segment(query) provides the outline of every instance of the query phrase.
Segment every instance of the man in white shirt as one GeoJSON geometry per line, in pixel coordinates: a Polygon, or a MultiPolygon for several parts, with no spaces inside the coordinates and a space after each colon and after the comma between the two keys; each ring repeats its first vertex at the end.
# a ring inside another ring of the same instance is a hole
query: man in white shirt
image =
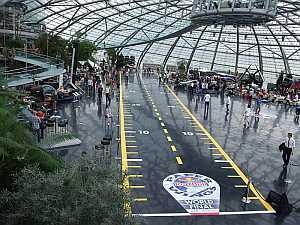
{"type": "Polygon", "coordinates": [[[246,110],[245,109],[244,118],[244,126],[245,128],[249,128],[250,124],[250,121],[251,107],[249,103],[248,106],[246,110]]]}
{"type": "Polygon", "coordinates": [[[295,148],[295,141],[293,137],[293,134],[292,133],[288,133],[288,136],[285,141],[285,147],[283,151],[282,152],[282,156],[284,163],[283,167],[285,167],[289,164],[290,156],[294,154],[293,153],[295,148]]]}
{"type": "Polygon", "coordinates": [[[207,93],[204,97],[205,108],[204,109],[204,115],[208,115],[209,106],[210,102],[210,98],[211,98],[210,94],[207,93]]]}

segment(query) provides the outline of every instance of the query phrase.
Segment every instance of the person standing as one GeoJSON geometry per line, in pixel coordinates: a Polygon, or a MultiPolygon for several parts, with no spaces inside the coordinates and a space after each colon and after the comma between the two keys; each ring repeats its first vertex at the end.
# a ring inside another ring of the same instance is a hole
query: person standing
{"type": "Polygon", "coordinates": [[[287,167],[289,163],[290,159],[290,156],[294,154],[293,153],[295,148],[295,141],[293,137],[293,135],[290,131],[288,134],[288,136],[285,141],[285,147],[282,152],[282,156],[283,162],[284,162],[283,167],[287,167]]]}
{"type": "Polygon", "coordinates": [[[105,88],[106,102],[106,107],[110,106],[111,101],[110,94],[110,90],[111,92],[110,87],[110,85],[107,84],[105,88]]]}
{"type": "Polygon", "coordinates": [[[229,112],[229,107],[231,103],[231,100],[230,95],[227,95],[226,104],[226,112],[229,112]]]}
{"type": "Polygon", "coordinates": [[[259,96],[257,96],[256,103],[256,107],[255,116],[258,117],[260,113],[261,107],[261,97],[259,96]]]}
{"type": "Polygon", "coordinates": [[[210,103],[210,99],[211,97],[209,93],[207,93],[204,97],[205,106],[204,109],[204,115],[208,115],[209,107],[210,103]]]}
{"type": "Polygon", "coordinates": [[[244,118],[244,126],[245,128],[249,128],[250,126],[250,118],[251,110],[251,106],[249,103],[246,110],[245,109],[244,118]]]}
{"type": "Polygon", "coordinates": [[[102,99],[103,87],[102,83],[99,83],[98,88],[98,101],[101,102],[102,102],[102,99]]]}

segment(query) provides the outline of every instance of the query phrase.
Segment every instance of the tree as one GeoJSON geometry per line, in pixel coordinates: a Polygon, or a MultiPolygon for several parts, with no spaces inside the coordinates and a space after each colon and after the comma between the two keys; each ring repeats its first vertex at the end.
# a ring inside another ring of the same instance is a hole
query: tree
{"type": "Polygon", "coordinates": [[[117,57],[116,49],[114,48],[111,48],[107,49],[107,52],[109,60],[111,60],[112,65],[115,65],[117,57]]]}
{"type": "Polygon", "coordinates": [[[19,39],[9,39],[8,44],[7,42],[7,47],[12,48],[24,48],[24,46],[25,42],[22,40],[18,38],[19,39]]]}
{"type": "Polygon", "coordinates": [[[0,189],[5,188],[13,189],[13,179],[12,175],[29,165],[36,164],[44,171],[54,171],[63,166],[63,162],[35,145],[33,135],[25,124],[17,123],[17,116],[19,113],[21,104],[18,99],[20,97],[18,93],[11,92],[6,89],[0,89],[0,181],[0,189]]]}
{"type": "Polygon", "coordinates": [[[122,53],[121,53],[117,55],[117,59],[116,64],[117,69],[119,69],[127,65],[125,61],[125,59],[122,53]]]}
{"type": "Polygon", "coordinates": [[[68,63],[67,45],[67,41],[61,37],[59,36],[54,35],[50,35],[47,33],[41,33],[38,38],[35,42],[36,47],[38,48],[41,54],[46,55],[57,58],[62,59],[66,66],[68,63]]]}
{"type": "Polygon", "coordinates": [[[84,161],[78,166],[71,166],[60,170],[54,173],[46,173],[38,169],[38,167],[31,167],[23,169],[17,176],[15,184],[17,188],[15,192],[3,191],[0,195],[0,218],[3,218],[0,223],[8,225],[16,224],[29,225],[42,225],[46,224],[65,225],[134,225],[133,219],[130,215],[126,215],[124,203],[128,198],[121,188],[117,170],[113,167],[104,168],[86,169],[90,167],[84,161]]]}
{"type": "Polygon", "coordinates": [[[84,61],[91,60],[93,55],[97,50],[97,48],[95,44],[86,40],[84,40],[79,42],[79,61],[84,61]]]}

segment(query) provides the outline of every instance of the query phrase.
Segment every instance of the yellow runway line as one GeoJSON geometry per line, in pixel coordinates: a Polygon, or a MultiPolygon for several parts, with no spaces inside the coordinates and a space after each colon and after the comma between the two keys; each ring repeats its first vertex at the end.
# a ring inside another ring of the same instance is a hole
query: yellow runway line
{"type": "Polygon", "coordinates": [[[176,159],[177,163],[180,165],[184,164],[183,163],[181,157],[177,156],[176,159]]]}
{"type": "MultiPolygon", "coordinates": [[[[119,108],[120,126],[121,146],[122,165],[121,166],[123,175],[126,175],[128,171],[127,154],[126,142],[125,127],[124,109],[123,94],[122,80],[122,76],[120,74],[120,101],[119,108]]],[[[124,176],[123,183],[123,187],[125,192],[128,192],[129,185],[129,181],[128,177],[124,176]]],[[[125,202],[124,205],[125,211],[129,214],[131,214],[131,209],[130,202],[125,202]]]]}
{"type": "Polygon", "coordinates": [[[130,178],[143,178],[143,175],[127,175],[129,179],[130,178]]]}
{"type": "Polygon", "coordinates": [[[149,200],[146,198],[136,198],[132,201],[137,202],[144,202],[149,200]]]}
{"type": "MultiPolygon", "coordinates": [[[[185,111],[194,121],[198,126],[202,132],[206,134],[210,139],[210,140],[218,150],[223,156],[225,160],[229,161],[230,166],[232,167],[241,178],[245,184],[248,184],[249,179],[246,176],[242,171],[235,163],[219,144],[206,129],[191,112],[182,102],[177,95],[173,92],[171,88],[166,85],[166,87],[169,91],[169,92],[173,94],[177,101],[185,111]]],[[[275,213],[275,211],[269,203],[265,201],[260,192],[251,184],[250,189],[256,197],[258,197],[261,203],[266,209],[268,211],[272,213],[275,213]]]]}
{"type": "Polygon", "coordinates": [[[175,146],[173,145],[171,145],[171,150],[174,152],[178,151],[177,150],[175,146]]]}
{"type": "Polygon", "coordinates": [[[129,189],[141,189],[145,188],[145,186],[129,186],[129,189]]]}

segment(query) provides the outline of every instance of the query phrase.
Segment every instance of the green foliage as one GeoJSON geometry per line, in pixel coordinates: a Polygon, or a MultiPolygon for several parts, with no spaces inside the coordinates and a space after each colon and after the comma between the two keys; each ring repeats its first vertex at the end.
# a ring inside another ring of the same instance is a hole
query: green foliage
{"type": "Polygon", "coordinates": [[[27,165],[34,164],[38,164],[43,171],[53,171],[63,166],[62,161],[55,158],[48,153],[36,146],[32,134],[24,124],[17,122],[16,117],[19,111],[20,103],[18,99],[18,94],[9,91],[5,89],[0,90],[0,181],[0,189],[5,188],[13,188],[12,183],[13,179],[11,175],[19,171],[27,165]]]}
{"type": "Polygon", "coordinates": [[[36,47],[39,48],[41,54],[46,55],[48,55],[47,54],[52,57],[57,57],[65,61],[65,65],[67,65],[68,59],[67,48],[66,50],[67,45],[67,41],[61,37],[60,36],[50,35],[46,33],[41,33],[38,38],[35,42],[36,47]]]}
{"type": "Polygon", "coordinates": [[[117,58],[117,53],[115,48],[111,48],[107,49],[107,52],[108,56],[112,63],[112,65],[115,65],[117,58]]]}
{"type": "Polygon", "coordinates": [[[119,69],[127,65],[127,64],[124,57],[122,53],[118,55],[117,56],[116,66],[118,70],[119,69]]]}
{"type": "Polygon", "coordinates": [[[79,61],[84,61],[91,60],[93,55],[97,50],[97,48],[94,43],[90,42],[86,40],[82,40],[84,41],[80,41],[79,46],[79,61]]]}
{"type": "Polygon", "coordinates": [[[7,45],[7,47],[12,48],[24,48],[24,46],[25,42],[23,40],[19,39],[9,39],[7,45]]]}
{"type": "Polygon", "coordinates": [[[120,180],[117,175],[117,169],[113,168],[98,168],[91,170],[86,163],[82,162],[79,167],[68,167],[52,173],[46,173],[38,169],[38,167],[30,167],[22,170],[18,175],[15,182],[17,188],[15,192],[3,191],[0,195],[0,218],[3,218],[2,224],[13,225],[17,224],[28,225],[46,225],[44,224],[66,225],[131,225],[135,224],[131,216],[127,216],[124,207],[124,202],[128,199],[120,185],[120,180]]]}

